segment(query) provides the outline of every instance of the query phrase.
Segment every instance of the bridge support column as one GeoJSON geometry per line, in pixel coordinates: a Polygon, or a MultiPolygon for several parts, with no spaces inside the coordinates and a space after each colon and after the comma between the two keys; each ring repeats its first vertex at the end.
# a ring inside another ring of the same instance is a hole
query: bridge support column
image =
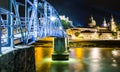
{"type": "Polygon", "coordinates": [[[12,0],[8,0],[8,8],[10,12],[7,17],[8,19],[7,18],[8,22],[8,26],[7,30],[8,28],[7,32],[8,36],[7,43],[8,41],[8,46],[10,46],[11,40],[11,36],[10,38],[11,34],[11,31],[10,33],[11,29],[10,27],[11,23],[11,18],[12,6],[12,0]]]}
{"type": "Polygon", "coordinates": [[[13,48],[14,48],[14,31],[13,27],[14,29],[13,20],[13,14],[12,12],[10,17],[11,17],[10,29],[11,27],[10,32],[11,33],[10,37],[11,41],[10,39],[10,47],[13,48]]]}
{"type": "Polygon", "coordinates": [[[67,47],[67,43],[68,43],[66,38],[60,38],[56,37],[55,39],[54,37],[54,44],[53,42],[54,50],[54,51],[52,55],[52,60],[68,60],[69,59],[69,55],[67,47]]]}

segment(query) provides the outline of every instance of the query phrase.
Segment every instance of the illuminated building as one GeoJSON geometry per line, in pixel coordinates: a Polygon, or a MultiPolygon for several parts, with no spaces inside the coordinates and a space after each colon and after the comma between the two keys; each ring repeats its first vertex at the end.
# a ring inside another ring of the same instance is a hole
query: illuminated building
{"type": "Polygon", "coordinates": [[[117,31],[117,39],[120,39],[120,31],[117,31]]]}
{"type": "Polygon", "coordinates": [[[110,23],[110,30],[114,32],[116,32],[116,27],[117,27],[113,17],[112,15],[111,18],[109,25],[110,23]]]}
{"type": "Polygon", "coordinates": [[[96,26],[96,22],[91,15],[91,18],[88,20],[91,22],[88,23],[89,27],[95,27],[96,26]]]}
{"type": "Polygon", "coordinates": [[[104,19],[102,27],[103,25],[103,27],[107,27],[108,26],[105,18],[104,19]]]}
{"type": "Polygon", "coordinates": [[[114,19],[112,15],[110,22],[107,23],[105,19],[105,17],[102,25],[103,26],[98,26],[97,27],[96,22],[93,18],[93,17],[90,18],[90,22],[88,23],[88,27],[83,27],[85,28],[81,27],[83,28],[71,28],[67,29],[67,33],[70,39],[78,39],[91,40],[98,39],[103,40],[107,40],[112,39],[110,40],[115,39],[120,39],[120,31],[117,31],[116,26],[117,28],[116,21],[115,23],[114,19]]]}

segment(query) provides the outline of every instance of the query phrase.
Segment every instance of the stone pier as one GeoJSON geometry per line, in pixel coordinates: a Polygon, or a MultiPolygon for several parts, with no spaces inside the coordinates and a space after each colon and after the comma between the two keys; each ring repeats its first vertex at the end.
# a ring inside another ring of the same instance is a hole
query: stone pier
{"type": "Polygon", "coordinates": [[[68,60],[69,59],[69,55],[67,47],[67,43],[68,43],[66,38],[54,38],[54,43],[53,44],[54,48],[53,46],[54,50],[54,53],[52,55],[52,60],[68,60]]]}

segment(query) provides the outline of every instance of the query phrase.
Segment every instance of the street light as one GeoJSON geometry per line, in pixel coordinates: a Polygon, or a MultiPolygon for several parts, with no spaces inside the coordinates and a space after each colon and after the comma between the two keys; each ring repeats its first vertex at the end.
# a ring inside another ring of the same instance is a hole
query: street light
{"type": "Polygon", "coordinates": [[[55,16],[51,16],[50,19],[51,21],[55,21],[56,19],[56,17],[55,16]]]}

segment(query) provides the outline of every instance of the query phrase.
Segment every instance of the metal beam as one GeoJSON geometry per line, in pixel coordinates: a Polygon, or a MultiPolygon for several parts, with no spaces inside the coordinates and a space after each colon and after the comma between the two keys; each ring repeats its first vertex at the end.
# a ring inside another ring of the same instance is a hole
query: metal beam
{"type": "Polygon", "coordinates": [[[11,13],[10,16],[11,21],[10,26],[11,30],[10,28],[10,33],[11,33],[10,37],[11,41],[10,39],[11,43],[10,41],[10,47],[13,48],[14,48],[14,30],[13,17],[13,13],[11,13]]]}
{"type": "Polygon", "coordinates": [[[16,1],[17,0],[13,0],[13,4],[15,12],[17,18],[16,18],[18,25],[19,23],[20,28],[20,32],[22,36],[22,42],[24,42],[25,44],[24,34],[22,30],[22,26],[19,13],[19,9],[18,6],[19,6],[16,1]]]}
{"type": "Polygon", "coordinates": [[[2,44],[1,46],[1,42],[2,32],[1,23],[2,25],[1,18],[1,13],[0,15],[0,55],[2,53],[1,48],[2,44]]]}
{"type": "Polygon", "coordinates": [[[34,7],[34,4],[29,0],[26,1],[30,4],[30,5],[34,7]]]}
{"type": "Polygon", "coordinates": [[[25,5],[19,2],[16,3],[21,6],[25,6],[25,5]]]}
{"type": "MultiPolygon", "coordinates": [[[[27,25],[27,19],[28,21],[27,14],[27,9],[28,11],[27,4],[27,0],[25,0],[25,26],[27,25]]],[[[25,30],[25,44],[27,44],[27,32],[25,30]]],[[[28,32],[27,27],[26,27],[25,28],[28,32]]]]}
{"type": "Polygon", "coordinates": [[[9,12],[9,11],[5,9],[0,7],[0,13],[3,14],[8,14],[9,12]]]}
{"type": "Polygon", "coordinates": [[[38,28],[38,0],[34,0],[34,2],[32,3],[29,0],[26,1],[31,5],[32,5],[32,8],[30,7],[30,8],[28,8],[28,17],[30,19],[28,24],[28,37],[27,37],[27,40],[29,38],[30,32],[33,26],[33,30],[32,30],[33,33],[32,33],[32,37],[34,38],[32,40],[35,41],[37,37],[37,28],[38,28]],[[31,16],[29,16],[30,13],[30,11],[33,11],[31,12],[31,16]],[[32,10],[31,9],[32,9],[32,10]],[[30,17],[30,18],[29,17],[30,17]]]}
{"type": "Polygon", "coordinates": [[[7,31],[8,36],[7,43],[8,41],[8,46],[10,46],[11,40],[11,26],[10,28],[11,22],[11,18],[12,6],[12,0],[9,0],[8,2],[8,6],[9,14],[7,16],[8,20],[7,18],[8,22],[8,26],[7,31]]]}
{"type": "Polygon", "coordinates": [[[45,32],[44,30],[45,34],[46,37],[47,31],[47,27],[46,29],[47,24],[46,26],[47,22],[47,4],[46,0],[42,0],[44,1],[44,24],[43,24],[45,28],[45,32]]]}
{"type": "Polygon", "coordinates": [[[34,6],[35,4],[34,13],[34,35],[36,39],[37,37],[37,31],[38,19],[38,11],[37,13],[38,9],[38,0],[34,0],[34,6]]]}

